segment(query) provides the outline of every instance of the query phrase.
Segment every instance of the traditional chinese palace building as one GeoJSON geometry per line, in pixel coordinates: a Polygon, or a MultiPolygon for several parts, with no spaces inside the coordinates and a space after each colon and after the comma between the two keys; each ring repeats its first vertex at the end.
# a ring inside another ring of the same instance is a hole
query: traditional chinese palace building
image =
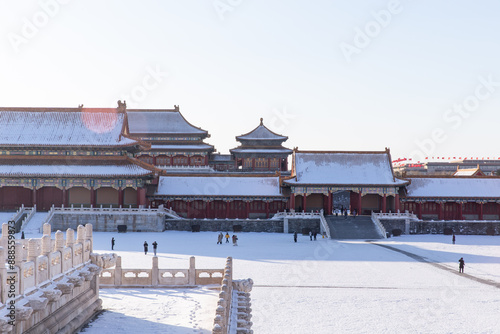
{"type": "Polygon", "coordinates": [[[449,220],[457,220],[470,219],[474,220],[493,219],[495,220],[500,219],[500,178],[496,177],[483,177],[479,176],[473,177],[442,176],[440,177],[412,177],[407,188],[407,194],[402,200],[402,209],[414,212],[420,219],[449,220]]]}
{"type": "Polygon", "coordinates": [[[147,145],[125,135],[127,125],[124,110],[116,109],[61,108],[0,108],[0,205],[2,209],[14,209],[22,205],[29,206],[37,205],[40,210],[48,210],[51,206],[72,205],[134,205],[147,205],[146,187],[156,179],[161,171],[148,164],[143,163],[133,157],[134,153],[147,149],[147,145]]]}
{"type": "Polygon", "coordinates": [[[331,214],[333,207],[333,197],[344,193],[349,198],[348,205],[343,208],[354,210],[360,214],[367,214],[373,211],[387,212],[388,210],[395,211],[399,210],[400,196],[404,188],[409,182],[395,177],[392,168],[390,153],[388,149],[384,151],[376,152],[340,152],[294,151],[292,165],[292,175],[290,179],[284,181],[284,184],[290,187],[290,208],[301,211],[322,209],[331,214]]]}
{"type": "Polygon", "coordinates": [[[455,170],[457,176],[435,177],[395,177],[389,149],[365,152],[317,151],[292,150],[283,146],[288,137],[274,132],[265,126],[262,118],[257,127],[247,133],[235,137],[239,145],[226,154],[216,153],[215,147],[206,142],[210,137],[209,132],[188,122],[177,105],[172,109],[126,109],[125,104],[120,102],[117,108],[0,108],[0,209],[11,210],[23,205],[30,206],[37,205],[38,210],[48,210],[52,205],[117,206],[158,206],[162,204],[172,208],[181,216],[191,218],[268,218],[278,211],[289,210],[306,211],[323,209],[327,213],[343,208],[362,214],[403,210],[412,211],[424,219],[500,219],[500,178],[485,176],[478,170],[455,170]],[[287,163],[292,156],[290,171],[287,163]]]}

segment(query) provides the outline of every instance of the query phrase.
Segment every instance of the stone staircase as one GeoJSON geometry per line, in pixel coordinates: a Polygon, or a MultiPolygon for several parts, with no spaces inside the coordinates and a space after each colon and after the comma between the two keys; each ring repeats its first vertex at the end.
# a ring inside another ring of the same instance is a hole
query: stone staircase
{"type": "Polygon", "coordinates": [[[372,220],[370,216],[356,216],[356,218],[349,216],[347,218],[340,216],[325,216],[326,220],[329,226],[332,239],[382,239],[383,237],[380,231],[376,225],[372,220]]]}

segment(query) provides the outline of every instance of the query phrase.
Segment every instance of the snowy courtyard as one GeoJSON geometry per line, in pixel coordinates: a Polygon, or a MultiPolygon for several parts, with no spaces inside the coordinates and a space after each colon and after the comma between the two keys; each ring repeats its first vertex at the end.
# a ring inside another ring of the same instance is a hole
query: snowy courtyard
{"type": "MultiPolygon", "coordinates": [[[[216,245],[217,233],[209,232],[199,233],[169,231],[161,233],[94,233],[94,252],[111,252],[111,237],[116,239],[115,252],[122,257],[123,268],[151,268],[152,252],[144,255],[142,243],[158,241],[159,268],[188,268],[190,256],[196,256],[196,268],[223,268],[227,255],[234,258],[234,279],[251,278],[255,281],[252,292],[253,328],[255,333],[499,333],[500,295],[500,236],[470,236],[458,235],[456,245],[451,244],[451,236],[437,235],[412,235],[368,242],[357,240],[340,241],[321,239],[310,241],[308,236],[299,235],[298,242],[294,244],[292,234],[238,233],[238,247],[229,244],[216,245]],[[465,261],[465,274],[458,274],[458,260],[462,256],[465,261]],[[412,257],[376,244],[393,247],[416,255],[412,257]]],[[[115,333],[211,333],[217,298],[217,291],[202,288],[192,289],[101,289],[104,312],[88,327],[84,329],[84,333],[101,333],[111,331],[115,333]]]]}

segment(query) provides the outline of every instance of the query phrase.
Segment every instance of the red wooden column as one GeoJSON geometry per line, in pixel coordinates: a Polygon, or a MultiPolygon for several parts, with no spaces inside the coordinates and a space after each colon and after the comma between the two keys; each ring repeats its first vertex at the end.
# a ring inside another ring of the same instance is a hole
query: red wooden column
{"type": "Polygon", "coordinates": [[[395,195],[395,200],[394,198],[395,204],[395,211],[396,213],[400,211],[400,200],[399,195],[397,192],[395,195]]]}
{"type": "Polygon", "coordinates": [[[307,210],[306,211],[307,199],[307,195],[304,193],[302,197],[302,203],[303,211],[306,212],[307,210]]]}
{"type": "Polygon", "coordinates": [[[137,204],[138,206],[142,205],[145,206],[147,202],[146,197],[146,189],[141,187],[138,187],[137,190],[137,204]]]}
{"type": "Polygon", "coordinates": [[[252,158],[252,170],[255,170],[255,158],[252,158]]]}
{"type": "Polygon", "coordinates": [[[438,218],[439,220],[443,220],[444,218],[444,204],[445,203],[441,202],[436,203],[438,204],[438,218]]]}
{"type": "Polygon", "coordinates": [[[386,194],[383,194],[382,201],[382,212],[385,213],[387,212],[386,207],[387,209],[387,201],[386,194]]]}
{"type": "Polygon", "coordinates": [[[154,159],[152,159],[153,161],[153,165],[156,166],[156,156],[151,157],[154,159]]]}
{"type": "Polygon", "coordinates": [[[122,207],[123,207],[124,203],[124,191],[122,187],[121,186],[118,190],[118,205],[122,207]]]}
{"type": "Polygon", "coordinates": [[[498,201],[496,207],[497,207],[497,211],[498,219],[500,219],[500,204],[498,201]]]}
{"type": "MultiPolygon", "coordinates": [[[[290,194],[289,207],[290,210],[294,210],[295,208],[295,195],[296,194],[292,193],[290,194]]],[[[499,213],[500,211],[500,204],[498,204],[499,208],[499,213]]]]}
{"type": "Polygon", "coordinates": [[[478,216],[479,216],[478,218],[479,220],[483,220],[483,203],[479,203],[479,212],[478,216]]]}
{"type": "Polygon", "coordinates": [[[191,166],[191,156],[188,156],[187,159],[187,165],[190,166],[191,166]]]}
{"type": "Polygon", "coordinates": [[[268,168],[266,169],[271,170],[271,165],[270,167],[271,163],[270,165],[271,158],[266,159],[268,160],[268,168]]]}
{"type": "Polygon", "coordinates": [[[250,201],[246,201],[246,218],[249,218],[250,208],[250,201]]]}
{"type": "Polygon", "coordinates": [[[461,203],[457,203],[458,209],[458,216],[459,218],[457,219],[462,220],[463,220],[463,204],[461,203]]]}
{"type": "Polygon", "coordinates": [[[333,207],[332,198],[333,197],[332,192],[329,191],[328,193],[328,197],[327,202],[328,200],[327,207],[327,213],[325,214],[330,215],[332,214],[333,207]]]}
{"type": "Polygon", "coordinates": [[[32,204],[34,207],[37,203],[37,190],[35,187],[32,191],[32,204]]]}
{"type": "Polygon", "coordinates": [[[358,200],[357,215],[361,215],[362,213],[362,196],[361,189],[358,194],[358,200]]]}
{"type": "Polygon", "coordinates": [[[422,219],[422,204],[421,202],[417,202],[417,215],[419,219],[422,219]]]}
{"type": "Polygon", "coordinates": [[[206,218],[210,218],[210,206],[211,202],[209,201],[205,201],[205,214],[206,218]]]}
{"type": "Polygon", "coordinates": [[[265,202],[266,218],[269,218],[270,210],[269,205],[269,201],[267,201],[265,202]]]}
{"type": "Polygon", "coordinates": [[[62,200],[63,198],[62,202],[63,206],[67,207],[68,205],[68,195],[67,190],[68,189],[64,188],[62,190],[62,200]]]}
{"type": "MultiPolygon", "coordinates": [[[[92,206],[95,207],[96,205],[96,189],[93,188],[95,187],[91,187],[90,190],[90,201],[92,206]]],[[[138,193],[139,195],[139,192],[138,193]]]]}
{"type": "MultiPolygon", "coordinates": [[[[209,162],[208,164],[208,155],[205,155],[204,161],[204,165],[207,166],[208,166],[209,162]]],[[[235,161],[236,163],[236,158],[235,161]]]]}
{"type": "Polygon", "coordinates": [[[191,218],[191,201],[188,200],[186,204],[187,210],[186,208],[187,214],[187,218],[191,218]]]}
{"type": "Polygon", "coordinates": [[[230,211],[230,203],[229,201],[225,201],[225,218],[229,218],[230,214],[229,215],[230,211]]]}

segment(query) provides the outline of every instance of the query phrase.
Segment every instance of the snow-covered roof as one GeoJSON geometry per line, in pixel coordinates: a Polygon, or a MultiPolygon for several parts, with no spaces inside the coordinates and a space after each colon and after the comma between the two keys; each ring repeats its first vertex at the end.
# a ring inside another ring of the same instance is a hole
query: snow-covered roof
{"type": "Polygon", "coordinates": [[[481,178],[477,177],[471,178],[460,178],[451,177],[447,178],[411,178],[411,183],[407,187],[407,197],[459,197],[463,198],[468,197],[479,197],[483,198],[488,197],[500,197],[500,179],[496,178],[481,178]]]}
{"type": "Polygon", "coordinates": [[[252,177],[230,176],[231,175],[219,176],[179,176],[175,177],[161,176],[159,182],[157,191],[154,195],[179,196],[266,196],[281,197],[280,188],[279,177],[252,177]]]}
{"type": "Polygon", "coordinates": [[[454,176],[469,176],[484,175],[478,166],[476,168],[458,169],[457,170],[454,174],[454,176]]]}
{"type": "Polygon", "coordinates": [[[233,161],[232,155],[228,154],[212,154],[211,156],[211,160],[214,161],[233,161]]]}
{"type": "Polygon", "coordinates": [[[129,130],[131,134],[181,134],[206,135],[207,131],[196,127],[187,122],[180,112],[177,109],[173,110],[133,110],[127,110],[129,130]]]}
{"type": "Polygon", "coordinates": [[[477,173],[477,169],[471,170],[473,169],[463,169],[461,170],[457,170],[454,174],[454,176],[472,176],[477,173]]]}
{"type": "Polygon", "coordinates": [[[122,136],[122,128],[125,117],[123,113],[119,113],[116,109],[98,109],[78,108],[70,109],[48,108],[37,110],[31,107],[24,110],[20,108],[0,108],[0,146],[101,146],[121,146],[137,144],[137,141],[122,136]]]}
{"type": "Polygon", "coordinates": [[[151,149],[154,150],[212,150],[213,146],[208,144],[202,143],[201,144],[187,145],[151,145],[151,149]]]}
{"type": "Polygon", "coordinates": [[[107,162],[100,163],[82,162],[80,164],[72,163],[65,163],[61,161],[35,161],[30,162],[24,161],[3,161],[0,165],[0,176],[5,177],[47,177],[51,176],[58,177],[66,176],[83,177],[108,177],[131,176],[143,176],[152,174],[152,172],[135,164],[118,162],[117,163],[107,162]]]}
{"type": "Polygon", "coordinates": [[[291,154],[293,150],[286,148],[268,148],[270,149],[262,148],[257,149],[249,148],[243,148],[242,147],[229,150],[233,153],[274,153],[287,154],[291,154]]]}
{"type": "Polygon", "coordinates": [[[277,134],[273,132],[263,125],[263,119],[261,118],[261,122],[259,126],[250,132],[246,134],[239,136],[235,137],[238,141],[245,140],[275,140],[284,141],[288,139],[288,137],[277,134]]]}
{"type": "Polygon", "coordinates": [[[394,178],[391,166],[390,155],[386,152],[295,152],[294,165],[296,174],[296,178],[285,181],[286,183],[294,185],[308,184],[345,185],[365,185],[396,186],[405,185],[407,181],[394,178]]]}

